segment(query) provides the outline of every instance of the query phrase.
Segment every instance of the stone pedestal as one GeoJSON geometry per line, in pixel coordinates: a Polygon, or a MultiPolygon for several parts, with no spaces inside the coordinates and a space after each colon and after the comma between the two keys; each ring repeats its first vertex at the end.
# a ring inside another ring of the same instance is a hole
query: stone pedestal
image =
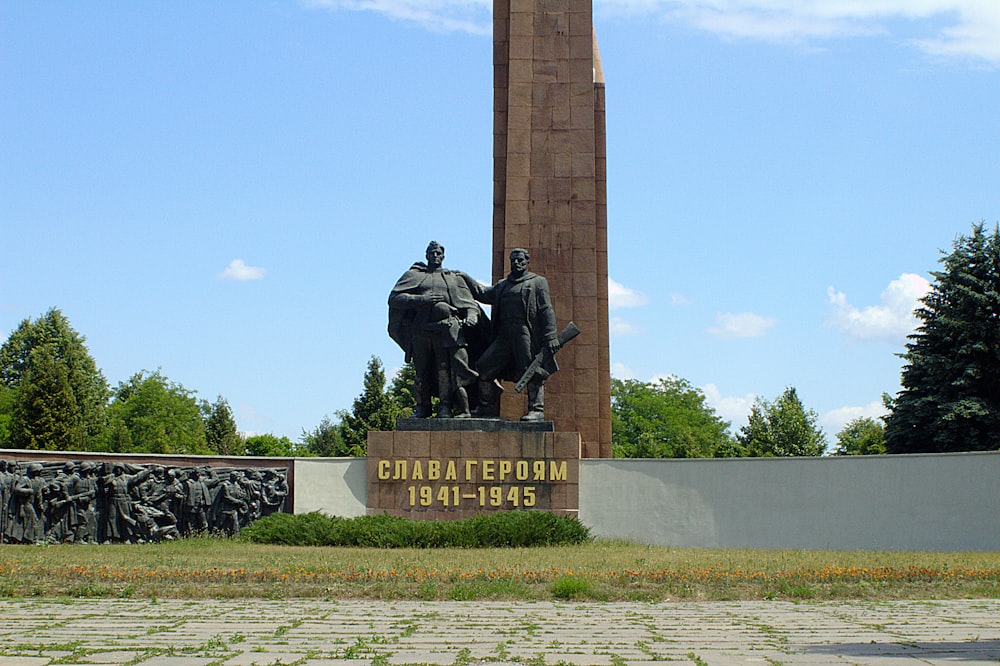
{"type": "MultiPolygon", "coordinates": [[[[536,429],[454,430],[435,430],[381,431],[368,433],[367,485],[367,511],[370,515],[384,513],[418,519],[448,520],[507,510],[541,510],[563,515],[577,515],[579,503],[579,464],[581,453],[580,433],[561,433],[540,431],[536,429]]],[[[430,427],[436,419],[421,419],[430,427]]]]}

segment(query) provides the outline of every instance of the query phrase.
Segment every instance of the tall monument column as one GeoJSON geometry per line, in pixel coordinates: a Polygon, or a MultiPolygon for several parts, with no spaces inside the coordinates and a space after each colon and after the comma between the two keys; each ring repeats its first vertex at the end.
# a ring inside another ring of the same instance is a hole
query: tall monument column
{"type": "MultiPolygon", "coordinates": [[[[611,457],[610,368],[608,315],[605,96],[603,76],[593,23],[592,0],[494,0],[494,195],[492,276],[495,283],[507,273],[509,250],[520,246],[531,253],[531,270],[545,276],[550,286],[559,329],[572,319],[583,333],[557,354],[560,370],[545,383],[546,418],[555,422],[556,430],[581,433],[584,457],[611,457]]],[[[523,412],[523,399],[507,387],[502,406],[503,416],[517,419],[523,412]]]]}

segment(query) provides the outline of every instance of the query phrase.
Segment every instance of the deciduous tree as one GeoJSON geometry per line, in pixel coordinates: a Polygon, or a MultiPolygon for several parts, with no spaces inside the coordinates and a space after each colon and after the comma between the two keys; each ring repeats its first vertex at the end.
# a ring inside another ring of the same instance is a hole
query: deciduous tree
{"type": "Polygon", "coordinates": [[[645,383],[635,380],[612,380],[612,441],[614,457],[647,458],[680,458],[713,457],[717,451],[731,448],[732,438],[729,431],[730,424],[717,415],[712,407],[707,404],[704,394],[686,380],[669,376],[656,382],[645,383]]]}
{"type": "Polygon", "coordinates": [[[935,281],[915,313],[921,323],[906,346],[900,390],[886,423],[886,448],[891,453],[944,452],[1000,449],[1000,230],[996,227],[989,233],[982,223],[973,226],[971,235],[957,237],[950,252],[941,259],[943,270],[931,273],[935,281]]]}
{"type": "Polygon", "coordinates": [[[311,431],[302,431],[301,442],[306,453],[311,456],[324,457],[337,457],[347,455],[340,432],[340,424],[332,420],[329,415],[325,415],[318,426],[311,431]]]}
{"type": "Polygon", "coordinates": [[[193,392],[186,389],[180,384],[171,382],[158,371],[148,374],[144,371],[134,375],[126,382],[121,382],[115,391],[114,399],[109,408],[113,441],[108,445],[114,451],[175,454],[208,454],[213,452],[207,447],[205,427],[201,408],[193,392]]]}
{"type": "Polygon", "coordinates": [[[296,455],[296,446],[288,437],[279,437],[272,434],[262,434],[249,437],[245,440],[245,453],[249,456],[282,457],[291,457],[296,455]]]}
{"type": "Polygon", "coordinates": [[[869,417],[860,417],[848,422],[837,435],[837,447],[834,452],[835,455],[877,455],[886,453],[884,438],[884,426],[879,420],[869,417]]]}
{"type": "Polygon", "coordinates": [[[747,425],[740,428],[737,439],[744,455],[752,457],[809,456],[821,456],[826,448],[826,436],[816,424],[818,417],[815,411],[806,409],[800,400],[794,387],[789,387],[773,403],[759,397],[752,406],[747,425]]]}

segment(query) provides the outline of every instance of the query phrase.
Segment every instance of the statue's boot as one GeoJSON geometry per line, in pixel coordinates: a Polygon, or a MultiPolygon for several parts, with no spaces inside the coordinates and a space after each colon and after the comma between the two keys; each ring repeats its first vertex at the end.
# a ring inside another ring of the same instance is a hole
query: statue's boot
{"type": "Polygon", "coordinates": [[[532,380],[527,384],[528,402],[528,408],[526,414],[521,417],[521,421],[544,421],[544,387],[542,383],[532,380]]]}
{"type": "Polygon", "coordinates": [[[500,393],[504,390],[497,380],[487,381],[482,379],[479,383],[479,403],[472,415],[479,418],[497,418],[499,414],[500,393]]]}

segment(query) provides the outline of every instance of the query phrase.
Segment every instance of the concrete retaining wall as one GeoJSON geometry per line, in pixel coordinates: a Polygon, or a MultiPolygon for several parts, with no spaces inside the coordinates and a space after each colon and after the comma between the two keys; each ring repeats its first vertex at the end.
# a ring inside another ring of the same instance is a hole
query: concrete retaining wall
{"type": "Polygon", "coordinates": [[[296,485],[301,494],[296,496],[294,513],[306,513],[317,511],[330,515],[345,517],[353,517],[365,515],[367,494],[366,488],[367,476],[367,459],[351,458],[299,458],[295,460],[296,485]]]}
{"type": "MultiPolygon", "coordinates": [[[[597,537],[630,539],[653,544],[681,547],[727,547],[961,551],[982,550],[1000,551],[1000,452],[979,453],[801,458],[681,460],[639,460],[585,459],[580,462],[580,518],[597,537]]],[[[358,458],[219,458],[12,451],[0,451],[0,458],[24,460],[125,460],[138,464],[146,463],[230,466],[287,466],[290,489],[289,497],[295,513],[316,511],[350,518],[366,514],[367,460],[358,458]]]]}
{"type": "Polygon", "coordinates": [[[948,551],[1000,550],[1000,452],[982,453],[889,456],[697,460],[585,460],[581,465],[580,519],[599,537],[620,537],[656,544],[683,547],[729,547],[948,551]]]}
{"type": "MultiPolygon", "coordinates": [[[[1000,549],[1000,452],[895,456],[695,460],[633,460],[583,459],[580,468],[580,517],[598,537],[631,539],[652,544],[682,547],[729,547],[951,551],[1000,549]]],[[[296,459],[295,512],[320,511],[333,515],[354,516],[365,514],[366,461],[362,459],[296,459]]]]}

